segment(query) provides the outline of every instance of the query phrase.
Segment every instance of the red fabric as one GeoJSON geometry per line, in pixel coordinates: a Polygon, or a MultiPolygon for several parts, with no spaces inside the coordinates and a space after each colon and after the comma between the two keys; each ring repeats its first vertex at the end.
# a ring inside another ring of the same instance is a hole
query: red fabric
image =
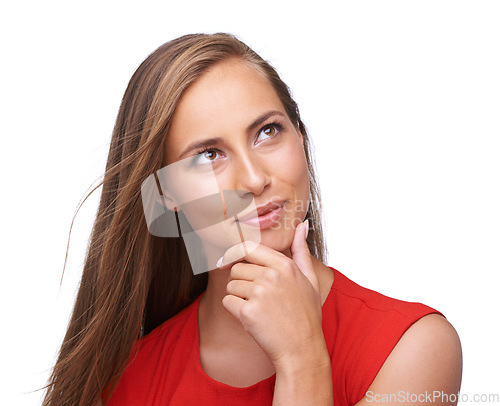
{"type": "MultiPolygon", "coordinates": [[[[107,406],[150,405],[218,405],[271,405],[275,380],[275,375],[246,388],[237,388],[215,381],[206,374],[200,365],[198,326],[198,306],[201,295],[189,306],[144,337],[137,341],[135,348],[139,351],[131,360],[107,406]]],[[[357,285],[332,267],[334,274],[334,281],[330,292],[323,306],[323,331],[332,363],[334,402],[336,406],[353,405],[362,399],[386,359],[404,332],[416,321],[427,314],[439,312],[425,305],[397,300],[357,285]]]]}

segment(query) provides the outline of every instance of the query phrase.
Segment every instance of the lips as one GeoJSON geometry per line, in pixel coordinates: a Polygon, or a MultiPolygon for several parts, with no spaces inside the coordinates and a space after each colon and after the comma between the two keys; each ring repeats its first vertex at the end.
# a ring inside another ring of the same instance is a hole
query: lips
{"type": "Polygon", "coordinates": [[[272,201],[267,203],[263,205],[257,206],[257,208],[249,213],[245,215],[237,217],[238,221],[244,221],[252,219],[258,217],[264,216],[267,214],[283,207],[286,202],[284,199],[279,201],[272,201]]]}

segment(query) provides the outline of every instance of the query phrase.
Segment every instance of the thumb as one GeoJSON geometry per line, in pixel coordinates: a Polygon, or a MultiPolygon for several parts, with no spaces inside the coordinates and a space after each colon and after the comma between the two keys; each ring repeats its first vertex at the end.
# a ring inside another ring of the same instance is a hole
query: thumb
{"type": "Polygon", "coordinates": [[[300,270],[308,279],[317,293],[319,294],[319,282],[314,270],[310,252],[306,240],[309,228],[309,220],[305,220],[296,227],[293,241],[290,248],[292,260],[293,260],[300,270]]]}

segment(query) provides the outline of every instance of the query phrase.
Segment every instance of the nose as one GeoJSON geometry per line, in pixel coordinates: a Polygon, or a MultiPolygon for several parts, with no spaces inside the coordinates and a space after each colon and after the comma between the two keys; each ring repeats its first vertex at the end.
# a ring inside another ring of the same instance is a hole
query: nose
{"type": "Polygon", "coordinates": [[[244,192],[249,192],[256,196],[262,194],[266,188],[270,185],[271,181],[269,174],[267,163],[265,160],[260,157],[250,154],[246,154],[243,156],[239,156],[236,162],[234,162],[233,181],[236,190],[244,192]]]}

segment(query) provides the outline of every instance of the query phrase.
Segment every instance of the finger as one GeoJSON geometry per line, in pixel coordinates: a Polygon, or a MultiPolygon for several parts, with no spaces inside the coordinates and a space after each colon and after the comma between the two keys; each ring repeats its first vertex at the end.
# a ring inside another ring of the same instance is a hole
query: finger
{"type": "Polygon", "coordinates": [[[261,266],[244,262],[239,262],[232,266],[229,276],[229,280],[241,280],[254,281],[263,271],[265,269],[261,266]]]}
{"type": "Polygon", "coordinates": [[[227,295],[222,299],[222,303],[225,309],[231,314],[238,320],[241,320],[241,311],[242,307],[246,304],[246,300],[243,299],[239,297],[232,295],[227,295]]]}
{"type": "Polygon", "coordinates": [[[307,219],[306,221],[298,225],[295,230],[294,237],[290,250],[291,248],[292,259],[301,271],[309,280],[315,290],[319,293],[319,282],[315,273],[309,249],[307,243],[307,235],[309,223],[307,219]]]}
{"type": "Polygon", "coordinates": [[[237,280],[232,280],[228,282],[226,289],[227,294],[239,297],[243,299],[248,299],[251,295],[252,288],[254,284],[252,282],[244,280],[240,280],[236,279],[237,280]]]}
{"type": "Polygon", "coordinates": [[[233,263],[244,260],[248,253],[256,249],[260,245],[251,241],[244,241],[236,244],[227,249],[221,258],[217,262],[216,266],[219,268],[224,268],[233,263]]]}
{"type": "Polygon", "coordinates": [[[244,241],[246,242],[239,243],[229,248],[219,260],[217,265],[219,268],[224,267],[233,262],[243,259],[250,263],[267,267],[280,269],[289,258],[283,254],[264,245],[256,243],[252,241],[244,241]]]}

